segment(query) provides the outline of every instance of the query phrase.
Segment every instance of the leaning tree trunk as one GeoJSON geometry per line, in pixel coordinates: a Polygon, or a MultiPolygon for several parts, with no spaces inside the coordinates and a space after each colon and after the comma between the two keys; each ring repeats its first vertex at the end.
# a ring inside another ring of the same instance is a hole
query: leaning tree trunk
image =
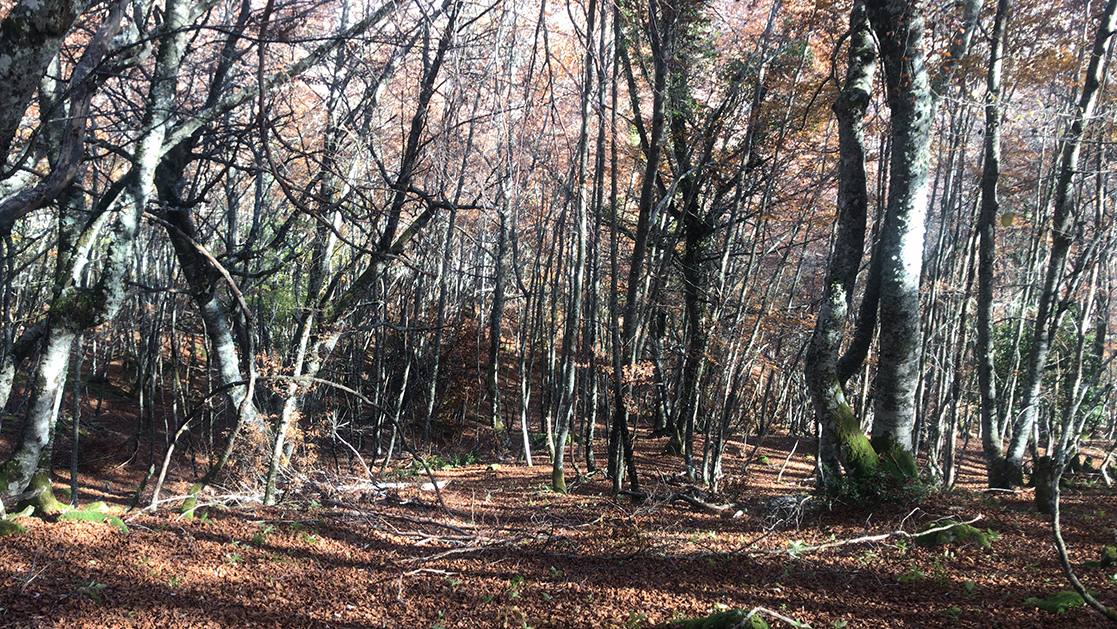
{"type": "MultiPolygon", "coordinates": [[[[245,426],[252,426],[265,441],[264,427],[253,400],[248,378],[243,377],[237,348],[226,314],[226,310],[218,296],[219,286],[225,282],[216,267],[217,262],[203,252],[190,208],[179,197],[187,185],[185,173],[191,162],[191,157],[202,136],[201,129],[165,154],[156,170],[155,187],[160,199],[169,208],[163,215],[164,225],[195,305],[203,321],[210,348],[209,356],[217,376],[217,386],[223,389],[230,408],[236,413],[235,422],[222,453],[207,473],[205,482],[212,481],[222,473],[231,456],[238,435],[245,426]]],[[[251,15],[250,0],[242,0],[237,20],[222,49],[219,63],[210,82],[205,106],[213,106],[224,92],[229,73],[236,57],[235,46],[240,39],[251,15]]],[[[250,348],[244,347],[246,361],[254,361],[250,348]]],[[[254,373],[254,365],[248,364],[250,374],[254,373]]],[[[231,241],[225,249],[232,253],[231,241]]],[[[229,220],[234,230],[236,220],[229,220]]]]}
{"type": "MultiPolygon", "coordinates": [[[[212,264],[200,251],[195,227],[187,210],[173,207],[166,215],[167,232],[188,285],[195,305],[205,325],[205,333],[210,346],[209,356],[217,377],[217,387],[224,389],[224,395],[236,415],[235,423],[221,456],[206,477],[213,481],[222,471],[229,459],[237,437],[243,428],[250,427],[266,440],[265,427],[251,398],[249,383],[242,371],[240,358],[225,308],[218,294],[222,281],[212,264]]],[[[247,360],[255,360],[250,355],[247,360]]]]}
{"type": "Polygon", "coordinates": [[[826,278],[823,298],[805,361],[805,374],[813,405],[823,433],[824,450],[819,454],[821,471],[824,476],[836,474],[841,466],[854,476],[867,477],[876,470],[878,459],[846,398],[843,381],[839,375],[839,356],[846,323],[852,306],[856,280],[863,253],[866,228],[868,199],[865,168],[864,117],[869,104],[876,61],[873,39],[863,3],[858,0],[853,7],[850,18],[850,39],[845,84],[834,106],[839,132],[839,177],[837,231],[826,278]]]}
{"type": "MultiPolygon", "coordinates": [[[[120,4],[112,7],[89,42],[65,83],[52,77],[61,73],[57,56],[49,64],[51,69],[40,83],[39,110],[41,130],[51,171],[38,185],[17,186],[0,203],[0,235],[6,242],[4,300],[5,316],[10,315],[11,299],[9,275],[13,273],[13,244],[10,231],[19,218],[62,197],[63,223],[68,223],[65,236],[73,244],[80,229],[77,217],[68,217],[64,209],[69,202],[78,200],[71,185],[81,171],[90,102],[97,88],[96,71],[108,55],[124,44],[118,40],[124,6],[120,4]]],[[[38,347],[48,328],[45,320],[26,329],[17,342],[7,335],[0,351],[0,410],[7,404],[16,370],[38,347]]],[[[0,99],[16,98],[23,87],[0,79],[0,99]]],[[[5,20],[3,34],[12,34],[12,21],[26,16],[27,5],[20,4],[5,20]]],[[[0,116],[15,115],[17,123],[22,117],[24,109],[7,100],[12,109],[3,112],[0,116]]],[[[16,37],[0,42],[0,48],[29,44],[16,37]]],[[[15,67],[21,74],[19,81],[39,76],[25,67],[15,67]]],[[[67,261],[60,244],[60,272],[67,261]]],[[[0,163],[8,151],[0,148],[0,163]]],[[[39,6],[60,6],[54,2],[39,6]]],[[[7,120],[0,122],[0,128],[8,124],[7,120]]],[[[86,239],[85,248],[92,244],[86,239]]]]}
{"type": "Polygon", "coordinates": [[[37,1],[23,0],[14,4],[0,24],[0,170],[7,165],[8,155],[24,114],[35,93],[41,78],[57,55],[65,38],[74,22],[87,6],[85,0],[45,0],[37,1]]]}
{"type": "MultiPolygon", "coordinates": [[[[48,456],[57,397],[64,383],[73,341],[82,330],[115,317],[125,297],[125,279],[132,262],[135,243],[146,202],[151,195],[156,167],[163,152],[163,144],[172,115],[177,89],[178,71],[185,53],[189,32],[188,27],[197,15],[196,6],[189,0],[171,0],[166,8],[154,73],[151,81],[141,135],[133,154],[131,168],[102,216],[116,209],[117,223],[108,235],[108,251],[98,284],[89,290],[74,284],[76,266],[84,263],[80,256],[68,262],[70,268],[59,279],[67,284],[61,287],[51,305],[46,347],[39,361],[32,396],[35,400],[28,408],[21,437],[8,461],[0,469],[0,497],[20,494],[29,485],[42,457],[48,456]]],[[[81,248],[96,237],[100,224],[93,224],[77,238],[76,246],[81,248]]]]}

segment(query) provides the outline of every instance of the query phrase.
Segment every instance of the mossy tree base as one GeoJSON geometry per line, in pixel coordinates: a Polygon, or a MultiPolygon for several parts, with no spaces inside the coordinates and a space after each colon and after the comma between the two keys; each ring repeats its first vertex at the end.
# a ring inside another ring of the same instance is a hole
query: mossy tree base
{"type": "Polygon", "coordinates": [[[860,424],[849,405],[843,402],[839,405],[834,414],[834,431],[840,451],[841,463],[846,475],[829,489],[836,493],[873,499],[882,499],[888,496],[906,496],[905,488],[918,483],[918,471],[914,456],[889,436],[881,436],[870,439],[861,429],[860,424]]]}
{"type": "Polygon", "coordinates": [[[670,625],[676,629],[769,629],[769,625],[765,619],[757,613],[736,609],[715,613],[705,617],[686,620],[670,625]]]}
{"type": "Polygon", "coordinates": [[[75,521],[100,523],[109,525],[123,533],[127,533],[129,529],[120,517],[109,507],[104,502],[96,501],[79,508],[70,508],[59,515],[58,521],[75,521]]]}
{"type": "Polygon", "coordinates": [[[203,487],[201,483],[195,483],[188,491],[188,496],[183,502],[180,511],[181,517],[186,520],[193,520],[195,516],[195,512],[198,506],[197,497],[203,487]]]}
{"type": "Polygon", "coordinates": [[[563,470],[561,468],[557,468],[552,471],[551,487],[554,492],[562,494],[566,494],[568,490],[563,470]]]}
{"type": "Polygon", "coordinates": [[[1117,566],[1117,546],[1109,545],[1102,548],[1101,557],[1098,563],[1100,567],[1107,568],[1117,566]]]}
{"type": "Polygon", "coordinates": [[[880,464],[880,471],[893,481],[904,482],[915,480],[918,476],[918,471],[915,460],[912,454],[889,435],[883,435],[873,437],[872,445],[879,458],[880,464]]]}
{"type": "Polygon", "coordinates": [[[0,537],[12,536],[19,535],[26,532],[26,528],[13,520],[7,519],[0,519],[0,537]]]}
{"type": "Polygon", "coordinates": [[[9,514],[0,518],[0,537],[19,535],[26,532],[26,527],[15,520],[18,518],[30,518],[33,512],[33,508],[27,507],[20,511],[9,514]]]}
{"type": "Polygon", "coordinates": [[[879,456],[867,437],[861,429],[860,424],[848,403],[843,400],[838,406],[835,413],[835,434],[839,445],[842,465],[846,468],[847,473],[854,478],[862,481],[870,479],[876,475],[880,465],[879,456]]]}
{"type": "Polygon", "coordinates": [[[917,544],[930,547],[939,546],[975,546],[985,549],[991,548],[994,541],[999,538],[999,534],[990,529],[982,530],[970,524],[956,522],[943,530],[943,522],[930,524],[925,533],[915,534],[914,539],[917,544]]]}
{"type": "Polygon", "coordinates": [[[1024,603],[1050,613],[1057,614],[1063,614],[1069,610],[1085,606],[1085,602],[1082,596],[1076,592],[1071,590],[1063,590],[1044,598],[1032,597],[1025,599],[1024,603]]]}
{"type": "Polygon", "coordinates": [[[33,475],[25,493],[26,497],[19,503],[19,508],[32,507],[36,516],[41,517],[57,517],[70,507],[58,500],[55,496],[48,471],[40,470],[33,475]]]}

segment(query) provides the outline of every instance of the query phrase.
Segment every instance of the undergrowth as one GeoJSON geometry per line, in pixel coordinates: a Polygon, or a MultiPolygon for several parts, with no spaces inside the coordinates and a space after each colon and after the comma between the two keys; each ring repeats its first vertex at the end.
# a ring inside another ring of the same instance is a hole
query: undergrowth
{"type": "Polygon", "coordinates": [[[914,535],[915,542],[923,546],[975,546],[985,549],[991,548],[993,543],[999,538],[999,534],[991,529],[981,529],[969,524],[948,520],[948,521],[931,523],[924,527],[923,532],[914,535]]]}
{"type": "Polygon", "coordinates": [[[885,503],[918,503],[937,491],[939,486],[925,478],[900,478],[881,469],[867,476],[841,475],[828,481],[821,486],[821,493],[833,502],[852,505],[875,505],[885,503]]]}

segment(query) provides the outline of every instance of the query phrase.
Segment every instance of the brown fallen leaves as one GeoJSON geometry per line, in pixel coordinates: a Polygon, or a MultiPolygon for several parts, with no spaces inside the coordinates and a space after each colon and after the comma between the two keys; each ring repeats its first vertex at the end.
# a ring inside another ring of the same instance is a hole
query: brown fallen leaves
{"type": "MultiPolygon", "coordinates": [[[[793,443],[771,439],[760,450],[767,464],[752,463],[748,482],[725,501],[753,507],[735,520],[667,500],[679,487],[662,456],[641,461],[651,499],[639,506],[609,497],[607,480],[597,475],[578,484],[571,495],[561,496],[546,491],[548,469],[504,465],[494,473],[481,464],[438,472],[439,478],[454,480],[442,493],[456,517],[447,516],[419,490],[397,502],[334,503],[323,506],[294,505],[272,509],[211,511],[207,519],[185,523],[172,513],[137,516],[126,534],[96,523],[32,521],[23,535],[0,538],[0,626],[200,626],[475,627],[652,627],[719,609],[764,607],[815,627],[965,627],[1096,626],[1097,620],[1084,608],[1053,615],[1025,604],[1027,597],[1044,597],[1064,589],[1044,519],[1030,511],[1030,494],[985,494],[977,488],[982,471],[968,452],[960,491],[926,499],[913,514],[911,505],[874,509],[826,508],[805,517],[799,529],[772,530],[759,512],[766,498],[805,490],[800,484],[810,473],[810,455],[799,448],[778,484],[776,478],[793,443]],[[963,517],[983,513],[982,525],[1000,534],[991,548],[918,546],[901,536],[842,546],[832,542],[902,530],[913,531],[941,516],[963,517]]],[[[1103,544],[1112,543],[1117,501],[1111,489],[1091,488],[1067,492],[1064,499],[1065,533],[1077,566],[1095,558],[1103,544]]],[[[1116,570],[1082,568],[1082,577],[1103,601],[1117,602],[1116,570]]]]}

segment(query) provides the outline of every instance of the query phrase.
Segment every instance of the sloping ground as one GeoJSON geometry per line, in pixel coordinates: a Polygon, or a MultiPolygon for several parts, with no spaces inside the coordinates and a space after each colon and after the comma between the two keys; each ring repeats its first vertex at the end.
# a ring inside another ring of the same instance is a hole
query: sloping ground
{"type": "MultiPolygon", "coordinates": [[[[0,538],[0,624],[7,626],[99,626],[582,627],[649,627],[727,607],[764,606],[816,627],[972,627],[1093,626],[1100,624],[1088,609],[1073,609],[1061,614],[1039,610],[1025,600],[1066,590],[1044,520],[1030,511],[1030,494],[984,494],[976,489],[981,469],[967,463],[958,493],[927,498],[919,507],[889,507],[872,511],[824,508],[803,518],[800,528],[771,530],[765,504],[769,497],[800,492],[812,461],[801,445],[776,483],[793,441],[771,438],[755,455],[738,499],[747,512],[733,519],[665,500],[681,486],[673,475],[678,461],[653,455],[655,444],[646,441],[641,470],[652,499],[640,506],[608,497],[608,481],[599,475],[574,486],[572,496],[558,496],[546,490],[547,468],[473,465],[437,473],[451,483],[442,491],[452,517],[437,507],[432,493],[408,487],[384,499],[358,499],[356,494],[317,498],[279,509],[209,510],[208,517],[186,522],[172,512],[131,518],[127,534],[96,523],[28,521],[25,534],[0,538]],[[796,553],[805,546],[901,529],[913,532],[942,515],[964,520],[981,514],[979,525],[999,533],[989,550],[974,546],[926,548],[903,539],[796,553]]],[[[1093,488],[1067,492],[1064,503],[1065,533],[1077,566],[1097,557],[1104,544],[1113,544],[1117,500],[1110,489],[1093,488]]],[[[1102,599],[1117,603],[1117,568],[1081,568],[1084,580],[1102,599]]],[[[732,461],[730,475],[740,475],[751,445],[732,461]]]]}

